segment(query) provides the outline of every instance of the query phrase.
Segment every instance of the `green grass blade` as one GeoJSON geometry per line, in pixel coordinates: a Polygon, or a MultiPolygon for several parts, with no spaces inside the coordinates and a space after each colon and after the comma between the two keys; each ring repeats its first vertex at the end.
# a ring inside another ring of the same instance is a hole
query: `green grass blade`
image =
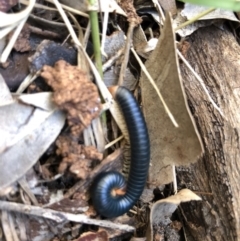
{"type": "Polygon", "coordinates": [[[198,5],[214,7],[215,8],[220,8],[235,11],[237,12],[240,11],[240,1],[238,0],[205,0],[180,0],[180,1],[194,4],[198,5]]]}

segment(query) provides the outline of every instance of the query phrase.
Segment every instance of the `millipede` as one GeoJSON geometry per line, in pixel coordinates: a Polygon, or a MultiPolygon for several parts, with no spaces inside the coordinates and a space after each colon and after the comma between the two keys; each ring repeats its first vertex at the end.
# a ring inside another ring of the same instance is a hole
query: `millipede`
{"type": "Polygon", "coordinates": [[[97,212],[102,216],[110,218],[119,216],[130,210],[137,201],[141,195],[147,179],[150,157],[150,143],[146,123],[140,108],[135,98],[131,92],[124,87],[119,87],[115,86],[111,87],[111,91],[120,108],[126,123],[130,140],[131,158],[130,169],[127,182],[122,174],[114,171],[101,173],[94,179],[91,190],[91,195],[93,204],[97,212]]]}

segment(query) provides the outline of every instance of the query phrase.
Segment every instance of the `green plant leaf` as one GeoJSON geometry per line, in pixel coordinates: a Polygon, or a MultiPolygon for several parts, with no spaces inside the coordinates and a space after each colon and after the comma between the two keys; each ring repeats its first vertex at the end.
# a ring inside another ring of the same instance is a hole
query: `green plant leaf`
{"type": "Polygon", "coordinates": [[[198,5],[208,6],[217,8],[221,8],[236,11],[240,11],[240,1],[238,0],[217,0],[219,1],[213,0],[181,0],[179,1],[186,2],[198,5]]]}

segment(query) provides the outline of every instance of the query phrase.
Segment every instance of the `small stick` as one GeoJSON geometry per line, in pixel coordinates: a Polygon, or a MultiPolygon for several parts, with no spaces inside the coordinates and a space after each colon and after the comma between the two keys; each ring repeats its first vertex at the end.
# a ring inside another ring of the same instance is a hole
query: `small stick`
{"type": "Polygon", "coordinates": [[[114,64],[119,57],[123,54],[124,50],[124,48],[121,48],[121,49],[117,51],[117,53],[106,61],[103,65],[103,72],[104,72],[114,64]]]}
{"type": "Polygon", "coordinates": [[[124,137],[122,134],[121,136],[117,138],[113,141],[109,143],[106,145],[105,146],[105,150],[109,148],[119,141],[123,139],[124,137]]]}
{"type": "Polygon", "coordinates": [[[9,213],[5,211],[2,211],[1,214],[1,222],[3,231],[6,241],[14,241],[13,236],[12,238],[11,227],[9,221],[8,214],[9,216],[9,213]]]}
{"type": "Polygon", "coordinates": [[[215,10],[217,9],[215,8],[212,8],[208,9],[206,11],[202,12],[193,18],[183,23],[174,29],[175,32],[182,28],[186,27],[186,26],[191,24],[198,20],[204,16],[214,11],[215,10]]]}
{"type": "Polygon", "coordinates": [[[119,77],[118,81],[118,85],[121,86],[123,85],[123,82],[125,78],[125,74],[127,66],[127,65],[129,58],[129,54],[131,46],[132,41],[133,31],[136,26],[136,24],[132,22],[131,21],[128,30],[126,42],[124,52],[124,59],[122,63],[119,77]]]}
{"type": "Polygon", "coordinates": [[[12,213],[8,213],[9,224],[11,229],[11,233],[14,241],[20,241],[18,237],[17,231],[15,225],[12,213]]]}
{"type": "Polygon", "coordinates": [[[32,215],[53,220],[57,222],[62,222],[67,220],[72,222],[90,224],[108,228],[117,229],[129,232],[133,232],[134,231],[134,227],[127,225],[123,225],[118,223],[114,223],[106,220],[100,220],[92,219],[87,216],[83,214],[73,214],[65,212],[61,212],[49,209],[46,209],[39,207],[11,202],[4,201],[0,201],[0,209],[3,210],[12,211],[21,213],[29,215],[32,215]]]}

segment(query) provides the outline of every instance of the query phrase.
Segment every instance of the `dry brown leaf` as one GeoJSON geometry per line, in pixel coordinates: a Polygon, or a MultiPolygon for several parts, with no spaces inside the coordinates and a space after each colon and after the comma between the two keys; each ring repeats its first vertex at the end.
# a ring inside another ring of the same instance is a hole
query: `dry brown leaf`
{"type": "Polygon", "coordinates": [[[148,41],[142,28],[140,24],[139,26],[138,26],[134,29],[133,40],[133,44],[136,51],[139,55],[147,59],[149,56],[152,50],[154,50],[157,44],[158,40],[157,38],[152,38],[148,41]]]}
{"type": "Polygon", "coordinates": [[[187,103],[179,71],[178,63],[176,55],[175,38],[170,17],[168,14],[159,41],[156,48],[146,62],[146,67],[153,78],[169,108],[176,120],[180,128],[175,128],[170,120],[158,98],[157,94],[143,73],[141,79],[143,104],[143,108],[149,132],[151,145],[151,165],[149,171],[150,182],[156,186],[172,182],[173,180],[172,169],[171,165],[186,165],[195,161],[201,154],[203,149],[202,144],[193,119],[190,113],[187,103]]]}
{"type": "Polygon", "coordinates": [[[172,222],[170,218],[172,214],[176,209],[178,205],[182,202],[186,202],[194,200],[195,201],[199,201],[202,199],[190,190],[188,189],[182,189],[180,192],[175,195],[169,197],[158,201],[152,206],[150,216],[150,223],[148,228],[147,239],[148,241],[152,241],[153,239],[153,226],[161,224],[162,226],[166,226],[170,224],[172,222]]]}
{"type": "Polygon", "coordinates": [[[172,14],[170,15],[175,15],[177,12],[176,1],[174,0],[159,0],[160,5],[161,5],[164,10],[164,11],[169,12],[172,14]]]}
{"type": "Polygon", "coordinates": [[[107,232],[105,230],[101,230],[95,233],[93,232],[88,232],[84,233],[78,238],[73,241],[107,241],[109,240],[107,232]]]}

